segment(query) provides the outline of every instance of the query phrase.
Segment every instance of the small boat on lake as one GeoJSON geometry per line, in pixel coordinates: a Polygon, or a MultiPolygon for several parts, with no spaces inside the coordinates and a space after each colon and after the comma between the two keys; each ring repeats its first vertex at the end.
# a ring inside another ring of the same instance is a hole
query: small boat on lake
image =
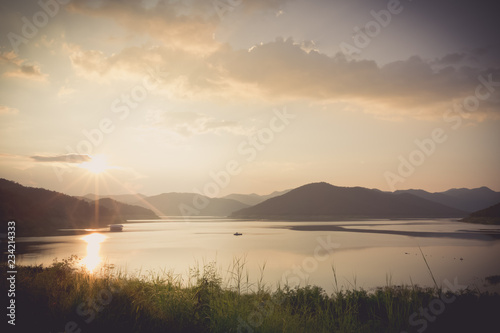
{"type": "Polygon", "coordinates": [[[234,236],[240,236],[243,234],[241,233],[236,232],[235,234],[234,232],[234,236]]]}
{"type": "Polygon", "coordinates": [[[119,224],[113,224],[109,226],[110,228],[110,232],[121,232],[123,229],[123,225],[119,224]]]}

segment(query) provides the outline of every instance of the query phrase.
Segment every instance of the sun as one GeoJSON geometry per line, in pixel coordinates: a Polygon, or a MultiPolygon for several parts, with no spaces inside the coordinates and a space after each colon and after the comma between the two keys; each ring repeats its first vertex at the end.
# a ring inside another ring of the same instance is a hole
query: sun
{"type": "Polygon", "coordinates": [[[98,174],[102,173],[111,168],[107,163],[106,156],[102,155],[92,155],[90,160],[82,163],[78,166],[85,169],[94,174],[98,174]]]}

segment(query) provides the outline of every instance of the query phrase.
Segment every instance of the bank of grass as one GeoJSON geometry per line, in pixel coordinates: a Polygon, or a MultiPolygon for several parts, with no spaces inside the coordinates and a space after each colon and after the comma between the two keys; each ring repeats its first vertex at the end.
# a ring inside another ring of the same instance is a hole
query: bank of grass
{"type": "MultiPolygon", "coordinates": [[[[213,262],[192,270],[188,282],[170,273],[128,276],[115,272],[109,267],[98,274],[90,274],[76,267],[77,258],[73,257],[62,261],[55,262],[49,267],[34,266],[18,267],[16,279],[16,329],[20,332],[257,332],[486,332],[496,332],[500,326],[500,296],[471,290],[463,290],[452,294],[437,288],[423,288],[416,286],[385,286],[370,292],[361,289],[339,290],[328,296],[321,288],[313,286],[294,288],[283,286],[270,290],[261,279],[252,284],[245,277],[244,262],[237,260],[223,280],[221,272],[213,262]],[[417,314],[433,306],[437,316],[428,311],[429,317],[417,314]],[[437,299],[453,300],[445,305],[437,299]],[[415,313],[412,324],[410,318],[415,313]],[[446,308],[437,308],[441,304],[446,308]]],[[[6,267],[2,271],[2,292],[8,289],[6,267]]],[[[332,283],[337,278],[332,275],[332,283]]]]}

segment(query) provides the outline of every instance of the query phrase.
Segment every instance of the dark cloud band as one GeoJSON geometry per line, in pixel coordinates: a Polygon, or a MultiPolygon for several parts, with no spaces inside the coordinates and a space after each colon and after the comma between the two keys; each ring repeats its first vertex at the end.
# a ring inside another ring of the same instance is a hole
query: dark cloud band
{"type": "Polygon", "coordinates": [[[75,163],[79,163],[86,162],[91,160],[91,157],[89,155],[73,154],[64,154],[66,155],[44,156],[38,156],[40,155],[31,156],[31,160],[32,159],[37,162],[56,162],[75,163]]]}

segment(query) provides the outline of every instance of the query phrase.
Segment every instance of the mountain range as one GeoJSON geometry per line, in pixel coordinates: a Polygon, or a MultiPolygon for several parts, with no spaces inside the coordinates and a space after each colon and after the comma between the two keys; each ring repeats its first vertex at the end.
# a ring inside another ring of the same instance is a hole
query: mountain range
{"type": "MultiPolygon", "coordinates": [[[[158,215],[165,216],[179,216],[187,214],[197,216],[227,216],[241,209],[252,207],[273,198],[282,196],[293,190],[276,191],[268,195],[248,194],[232,194],[219,198],[210,198],[199,194],[189,193],[165,193],[153,196],[148,196],[141,194],[109,195],[102,196],[98,198],[111,198],[117,201],[150,209],[158,215]]],[[[370,190],[365,188],[355,187],[360,195],[362,189],[376,192],[396,195],[388,198],[392,200],[399,200],[397,195],[403,194],[407,194],[452,208],[461,212],[462,216],[483,209],[500,202],[500,192],[496,192],[486,187],[470,189],[462,188],[433,193],[418,189],[400,190],[393,192],[384,192],[374,189],[370,190]]],[[[303,200],[310,200],[321,201],[321,193],[316,193],[312,191],[309,198],[303,200]]],[[[93,194],[87,194],[84,198],[93,201],[97,197],[93,194]]],[[[432,210],[428,213],[414,214],[432,217],[432,210]]],[[[357,199],[362,201],[361,197],[357,199]]]]}
{"type": "Polygon", "coordinates": [[[141,194],[130,194],[108,195],[101,195],[91,194],[87,194],[79,198],[88,201],[93,201],[104,198],[108,198],[127,204],[131,204],[131,205],[141,200],[148,196],[141,194]]]}
{"type": "Polygon", "coordinates": [[[150,209],[160,216],[228,216],[233,212],[249,206],[241,202],[232,199],[222,198],[212,198],[198,194],[192,193],[164,193],[159,195],[143,198],[133,204],[150,209]]]}
{"type": "Polygon", "coordinates": [[[149,197],[141,194],[133,195],[107,195],[97,196],[94,194],[88,194],[80,198],[85,200],[92,201],[98,198],[109,198],[129,204],[150,209],[158,215],[163,216],[227,216],[236,211],[257,204],[266,200],[284,194],[290,190],[276,191],[268,195],[248,194],[233,194],[220,198],[211,198],[200,194],[190,193],[177,193],[175,192],[165,193],[149,197]]]}
{"type": "Polygon", "coordinates": [[[452,189],[442,192],[432,193],[422,190],[405,190],[395,191],[396,194],[403,193],[409,193],[422,198],[439,203],[468,212],[474,212],[483,209],[499,202],[500,202],[500,192],[496,192],[486,187],[479,187],[481,188],[469,189],[464,188],[456,189],[452,189]]]}
{"type": "MultiPolygon", "coordinates": [[[[220,198],[212,198],[193,193],[165,193],[153,196],[139,194],[103,195],[88,194],[82,197],[74,197],[45,189],[26,187],[5,179],[0,179],[0,220],[14,220],[18,221],[18,230],[22,230],[24,235],[49,234],[58,229],[92,228],[133,219],[156,219],[160,216],[211,216],[260,219],[321,220],[387,218],[455,218],[464,217],[473,211],[480,211],[500,202],[500,193],[485,187],[473,189],[452,189],[444,192],[432,193],[421,190],[409,190],[388,192],[360,187],[339,187],[324,182],[308,184],[291,190],[277,191],[267,195],[247,194],[233,194],[220,198]]],[[[480,214],[493,214],[491,210],[470,216],[477,218],[468,221],[485,221],[480,214]]]]}
{"type": "Polygon", "coordinates": [[[254,193],[250,194],[231,194],[224,197],[223,198],[236,200],[241,202],[249,206],[252,206],[260,203],[268,199],[278,196],[282,195],[290,191],[290,188],[289,190],[279,191],[274,191],[273,193],[266,195],[259,195],[254,193]]]}
{"type": "Polygon", "coordinates": [[[104,208],[110,211],[111,215],[120,217],[127,220],[142,219],[157,219],[159,218],[152,210],[142,207],[136,205],[132,205],[117,201],[117,200],[109,198],[104,198],[97,200],[93,201],[91,205],[95,207],[97,204],[100,208],[104,208]]]}
{"type": "Polygon", "coordinates": [[[241,218],[311,220],[382,218],[423,218],[462,217],[467,215],[465,211],[422,198],[409,193],[392,193],[359,187],[339,187],[322,182],[302,186],[280,196],[269,199],[257,205],[234,212],[231,216],[241,218]]]}

